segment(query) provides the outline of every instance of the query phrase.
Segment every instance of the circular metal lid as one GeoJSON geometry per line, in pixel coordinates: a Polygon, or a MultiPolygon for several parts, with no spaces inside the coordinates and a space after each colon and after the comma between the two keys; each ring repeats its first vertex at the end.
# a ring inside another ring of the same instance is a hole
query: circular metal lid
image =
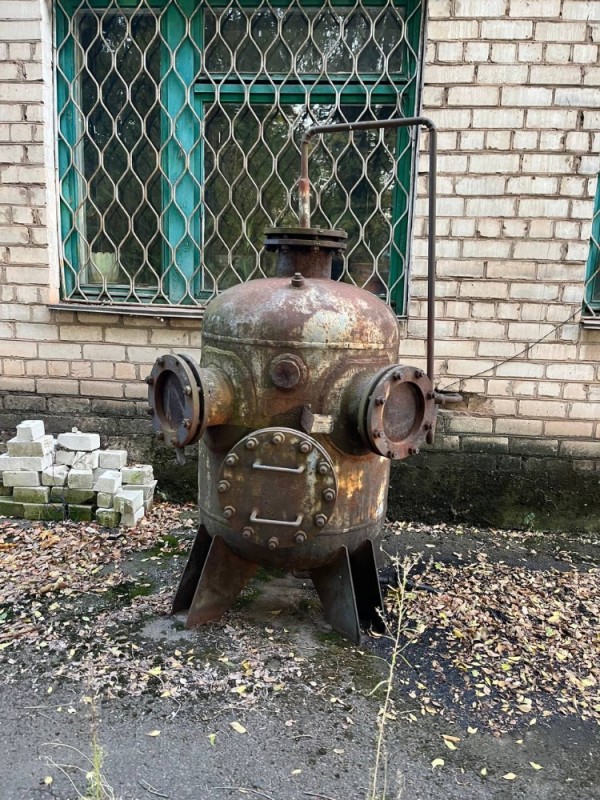
{"type": "Polygon", "coordinates": [[[385,369],[377,374],[362,398],[359,416],[361,423],[361,434],[373,451],[383,456],[394,459],[401,459],[417,453],[419,447],[433,430],[435,424],[436,410],[432,384],[427,375],[422,370],[409,366],[397,365],[385,369]]]}
{"type": "Polygon", "coordinates": [[[225,519],[241,538],[273,549],[291,547],[303,544],[325,528],[335,507],[338,488],[333,462],[324,448],[307,434],[293,429],[274,427],[255,431],[238,442],[227,454],[220,469],[217,487],[218,497],[225,519]]]}
{"type": "Polygon", "coordinates": [[[154,430],[157,436],[173,447],[182,448],[197,441],[203,433],[205,418],[201,384],[197,364],[190,356],[180,354],[160,356],[156,361],[149,376],[146,380],[148,384],[148,399],[154,430]]]}

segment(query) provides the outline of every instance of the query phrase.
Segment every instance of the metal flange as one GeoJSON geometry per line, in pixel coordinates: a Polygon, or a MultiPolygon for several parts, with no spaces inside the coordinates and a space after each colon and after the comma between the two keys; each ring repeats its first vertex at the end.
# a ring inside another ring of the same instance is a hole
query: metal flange
{"type": "Polygon", "coordinates": [[[198,366],[191,356],[181,354],[175,355],[167,354],[157,359],[147,380],[148,386],[148,399],[154,431],[159,438],[164,439],[165,443],[176,448],[181,448],[194,443],[201,437],[205,426],[205,412],[198,366]]]}
{"type": "Polygon", "coordinates": [[[436,418],[436,407],[432,383],[422,370],[409,366],[397,365],[386,368],[378,373],[363,394],[359,408],[359,427],[362,438],[372,451],[390,459],[402,459],[417,453],[424,441],[432,436],[436,418]]]}

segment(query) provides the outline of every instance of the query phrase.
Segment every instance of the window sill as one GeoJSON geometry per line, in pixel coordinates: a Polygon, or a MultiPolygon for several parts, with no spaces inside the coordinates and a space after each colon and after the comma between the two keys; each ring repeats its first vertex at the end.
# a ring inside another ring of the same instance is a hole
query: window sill
{"type": "Polygon", "coordinates": [[[581,327],[585,329],[596,330],[600,330],[600,308],[597,316],[582,316],[580,320],[581,327]]]}
{"type": "Polygon", "coordinates": [[[120,304],[99,304],[70,302],[64,301],[59,303],[49,305],[48,309],[59,312],[79,312],[103,314],[119,314],[127,316],[135,316],[159,318],[172,318],[203,319],[205,307],[196,307],[120,304]]]}

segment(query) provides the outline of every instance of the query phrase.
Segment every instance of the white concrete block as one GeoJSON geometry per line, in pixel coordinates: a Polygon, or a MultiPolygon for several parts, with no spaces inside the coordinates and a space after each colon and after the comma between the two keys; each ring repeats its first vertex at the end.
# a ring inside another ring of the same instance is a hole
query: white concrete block
{"type": "Polygon", "coordinates": [[[17,457],[9,456],[5,462],[6,466],[5,469],[9,469],[11,471],[16,471],[23,470],[27,471],[40,472],[48,467],[52,465],[53,459],[52,453],[39,457],[27,457],[23,456],[17,457]]]}
{"type": "Polygon", "coordinates": [[[143,491],[144,495],[144,502],[153,497],[157,483],[157,480],[154,480],[147,484],[137,485],[136,484],[135,488],[143,491]]]}
{"type": "Polygon", "coordinates": [[[69,467],[65,465],[53,465],[42,471],[41,478],[42,485],[47,486],[64,486],[66,482],[69,471],[69,467]]]}
{"type": "Polygon", "coordinates": [[[91,469],[83,469],[71,468],[68,474],[67,483],[69,488],[84,489],[92,489],[93,485],[93,473],[91,469]]]}
{"type": "Polygon", "coordinates": [[[72,463],[72,467],[79,469],[89,469],[96,470],[99,466],[99,450],[89,452],[81,451],[76,451],[72,463]]]}
{"type": "Polygon", "coordinates": [[[77,454],[76,451],[64,450],[56,448],[55,459],[57,465],[65,465],[72,466],[74,460],[77,454]]]}
{"type": "Polygon", "coordinates": [[[145,515],[144,509],[142,507],[132,514],[123,514],[121,517],[121,524],[125,527],[131,528],[136,526],[136,525],[145,515]]]}
{"type": "Polygon", "coordinates": [[[115,493],[120,489],[122,481],[121,473],[117,470],[104,470],[97,478],[94,485],[94,491],[102,492],[115,493]]]}
{"type": "Polygon", "coordinates": [[[44,422],[40,420],[27,420],[17,425],[17,433],[16,438],[20,441],[29,442],[44,436],[45,434],[44,422]]]}
{"type": "Polygon", "coordinates": [[[114,497],[115,496],[113,493],[105,492],[98,492],[97,497],[97,503],[99,508],[106,509],[113,509],[114,497]]]}
{"type": "Polygon", "coordinates": [[[119,470],[127,465],[127,450],[112,450],[107,450],[99,451],[99,467],[106,469],[114,469],[119,470]]]}
{"type": "Polygon", "coordinates": [[[8,455],[12,457],[40,457],[49,454],[53,452],[53,444],[54,440],[51,435],[44,435],[38,439],[31,441],[25,441],[21,440],[16,437],[9,440],[7,444],[8,451],[8,455]]]}
{"type": "Polygon", "coordinates": [[[66,450],[83,451],[90,451],[99,449],[100,445],[100,439],[99,434],[91,433],[82,433],[78,432],[64,433],[59,435],[57,439],[58,446],[66,450]]]}
{"type": "Polygon", "coordinates": [[[9,458],[8,454],[5,453],[0,455],[0,476],[5,470],[9,469],[9,458]]]}
{"type": "Polygon", "coordinates": [[[123,514],[133,514],[143,507],[144,501],[144,496],[142,490],[122,489],[114,495],[114,506],[115,510],[123,514]]]}
{"type": "Polygon", "coordinates": [[[5,471],[3,474],[3,484],[7,487],[35,487],[40,485],[40,476],[38,472],[30,471],[5,471]]]}
{"type": "Polygon", "coordinates": [[[136,465],[132,467],[124,467],[122,470],[123,483],[131,485],[148,485],[154,478],[152,465],[136,465]]]}

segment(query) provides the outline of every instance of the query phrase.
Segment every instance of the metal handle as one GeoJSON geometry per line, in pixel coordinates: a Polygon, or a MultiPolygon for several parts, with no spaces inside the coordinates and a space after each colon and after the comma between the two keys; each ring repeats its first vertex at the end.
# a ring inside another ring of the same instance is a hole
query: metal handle
{"type": "Polygon", "coordinates": [[[278,526],[297,527],[302,523],[303,516],[299,514],[295,521],[290,521],[267,519],[257,517],[258,512],[255,508],[251,514],[250,518],[250,522],[278,526]]]}
{"type": "Polygon", "coordinates": [[[262,464],[258,462],[253,462],[253,469],[296,474],[300,474],[304,472],[305,466],[302,465],[296,468],[289,468],[277,466],[267,465],[262,464]]]}
{"type": "Polygon", "coordinates": [[[427,375],[433,383],[434,377],[435,296],[435,247],[436,225],[436,182],[437,160],[437,130],[433,121],[425,117],[414,117],[375,121],[364,121],[313,126],[305,134],[301,143],[301,173],[299,181],[299,207],[300,227],[310,228],[310,186],[308,168],[308,143],[314,135],[324,133],[374,129],[412,127],[426,127],[429,132],[429,148],[428,213],[429,224],[428,237],[428,285],[427,308],[427,375]]]}

